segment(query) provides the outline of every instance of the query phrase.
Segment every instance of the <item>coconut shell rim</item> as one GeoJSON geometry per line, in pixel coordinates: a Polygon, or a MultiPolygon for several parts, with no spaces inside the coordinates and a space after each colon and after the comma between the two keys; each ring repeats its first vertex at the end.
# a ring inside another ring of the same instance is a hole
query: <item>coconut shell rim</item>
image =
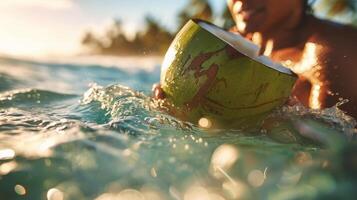
{"type": "Polygon", "coordinates": [[[290,69],[284,66],[279,63],[281,66],[282,67],[286,68],[290,73],[283,72],[276,69],[261,62],[255,59],[248,55],[244,52],[239,51],[235,46],[214,34],[200,25],[199,23],[205,23],[216,28],[221,30],[225,32],[227,32],[227,31],[216,25],[210,22],[200,19],[190,19],[193,23],[201,28],[205,31],[212,35],[233,48],[236,51],[242,54],[247,57],[251,60],[255,62],[259,63],[270,69],[274,70],[280,73],[291,76],[297,78],[298,76],[290,69]]]}

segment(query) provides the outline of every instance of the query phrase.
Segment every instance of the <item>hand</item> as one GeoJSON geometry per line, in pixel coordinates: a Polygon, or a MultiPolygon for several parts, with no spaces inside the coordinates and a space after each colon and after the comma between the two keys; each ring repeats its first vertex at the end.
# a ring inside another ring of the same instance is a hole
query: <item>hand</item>
{"type": "Polygon", "coordinates": [[[161,87],[162,86],[158,83],[157,83],[153,85],[152,90],[153,95],[154,99],[158,100],[163,99],[165,99],[165,94],[161,87]]]}
{"type": "MultiPolygon", "coordinates": [[[[241,6],[242,5],[240,1],[240,3],[236,3],[240,0],[227,0],[227,5],[230,12],[232,16],[234,21],[237,23],[238,14],[241,6]]],[[[240,30],[238,29],[238,25],[234,26],[229,30],[232,32],[239,32],[240,34],[244,34],[242,29],[240,30]]]]}

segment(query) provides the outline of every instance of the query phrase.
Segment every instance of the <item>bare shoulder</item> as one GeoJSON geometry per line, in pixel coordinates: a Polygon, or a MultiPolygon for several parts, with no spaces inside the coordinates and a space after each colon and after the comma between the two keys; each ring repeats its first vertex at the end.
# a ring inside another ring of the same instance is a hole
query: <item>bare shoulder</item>
{"type": "Polygon", "coordinates": [[[324,45],[327,45],[332,46],[340,50],[339,48],[353,47],[355,50],[357,47],[357,27],[354,27],[350,25],[337,23],[332,21],[315,18],[311,24],[312,24],[313,34],[311,38],[313,40],[324,45]]]}

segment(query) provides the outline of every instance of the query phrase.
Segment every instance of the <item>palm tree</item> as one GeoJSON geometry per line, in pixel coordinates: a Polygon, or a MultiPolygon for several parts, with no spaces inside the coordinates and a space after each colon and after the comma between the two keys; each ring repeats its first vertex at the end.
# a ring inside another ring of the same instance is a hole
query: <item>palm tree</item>
{"type": "Polygon", "coordinates": [[[141,46],[140,49],[145,52],[147,53],[160,54],[164,53],[167,49],[170,43],[173,38],[173,35],[153,17],[151,16],[146,16],[145,21],[146,29],[137,36],[136,41],[141,46]]]}
{"type": "Polygon", "coordinates": [[[98,40],[98,38],[91,32],[89,31],[85,33],[81,41],[81,44],[86,47],[91,51],[96,52],[101,50],[102,49],[102,45],[100,40],[98,40]]]}
{"type": "Polygon", "coordinates": [[[209,0],[191,0],[179,14],[178,19],[179,17],[179,28],[180,28],[189,20],[193,18],[201,19],[203,20],[212,21],[212,19],[213,13],[212,8],[208,1],[209,0]]]}

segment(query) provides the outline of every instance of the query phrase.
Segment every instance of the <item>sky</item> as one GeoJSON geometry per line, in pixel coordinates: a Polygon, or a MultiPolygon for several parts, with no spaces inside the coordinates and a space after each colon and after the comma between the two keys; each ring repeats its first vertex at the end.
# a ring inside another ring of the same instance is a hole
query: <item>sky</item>
{"type": "MultiPolygon", "coordinates": [[[[188,2],[188,0],[0,0],[0,55],[21,56],[32,57],[30,56],[72,55],[81,52],[80,40],[86,30],[97,31],[103,31],[112,21],[115,18],[121,19],[125,30],[129,36],[138,29],[142,28],[145,15],[149,14],[153,16],[166,26],[172,30],[176,28],[176,17],[178,13],[188,2]]],[[[210,0],[213,6],[217,10],[221,10],[225,5],[225,0],[210,0]]]]}

